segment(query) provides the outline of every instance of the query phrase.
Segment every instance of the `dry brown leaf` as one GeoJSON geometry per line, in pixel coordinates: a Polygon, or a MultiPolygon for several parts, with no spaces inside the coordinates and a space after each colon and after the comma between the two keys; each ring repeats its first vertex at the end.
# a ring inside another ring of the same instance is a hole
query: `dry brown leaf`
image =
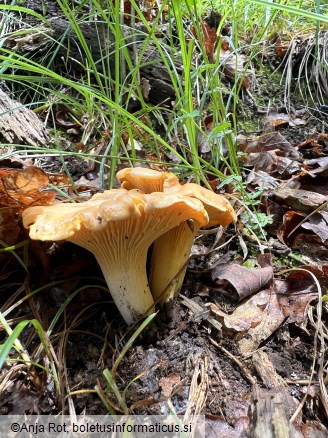
{"type": "Polygon", "coordinates": [[[238,345],[242,354],[249,354],[256,350],[260,344],[274,333],[281,325],[289,315],[288,306],[288,297],[278,292],[282,282],[275,280],[273,288],[264,290],[253,296],[237,307],[233,313],[229,315],[223,312],[214,304],[210,306],[211,311],[222,324],[222,330],[224,334],[238,340],[238,345]]]}
{"type": "MultiPolygon", "coordinates": [[[[157,16],[160,10],[162,17],[162,23],[165,19],[165,17],[168,10],[168,6],[164,6],[164,7],[159,9],[159,7],[155,0],[145,0],[141,1],[137,0],[136,3],[140,9],[144,17],[149,23],[153,21],[157,16]]],[[[124,22],[127,24],[131,24],[131,18],[132,8],[130,0],[126,0],[124,3],[124,22]]],[[[141,21],[137,14],[135,14],[135,22],[139,22],[141,21]]]]}
{"type": "Polygon", "coordinates": [[[161,378],[159,381],[159,387],[160,385],[162,391],[162,395],[165,397],[170,397],[175,387],[180,384],[181,380],[181,376],[180,375],[176,373],[172,373],[166,377],[161,378]]]}
{"type": "Polygon", "coordinates": [[[290,322],[302,322],[306,317],[309,306],[312,301],[318,297],[318,293],[317,286],[311,273],[315,275],[317,279],[324,291],[328,289],[328,265],[324,265],[320,269],[309,266],[304,266],[297,270],[293,270],[289,275],[286,281],[275,280],[272,288],[264,290],[260,292],[248,299],[236,308],[233,313],[228,315],[215,305],[213,304],[209,306],[216,318],[222,325],[222,330],[225,336],[229,336],[238,341],[238,345],[241,353],[247,355],[256,350],[262,342],[268,338],[287,320],[290,322]]]}
{"type": "Polygon", "coordinates": [[[265,120],[265,125],[264,130],[267,131],[270,126],[276,129],[278,128],[282,128],[290,126],[291,127],[302,126],[306,124],[306,120],[302,119],[298,117],[293,117],[292,115],[285,113],[279,113],[275,110],[271,109],[268,114],[265,120]]]}
{"type": "Polygon", "coordinates": [[[319,294],[318,288],[314,278],[314,276],[325,292],[328,287],[328,265],[323,265],[320,269],[312,266],[305,265],[297,269],[292,270],[288,276],[285,283],[281,287],[280,292],[288,296],[289,302],[289,311],[288,322],[292,322],[301,323],[306,318],[309,306],[312,301],[318,298],[319,294]]]}
{"type": "Polygon", "coordinates": [[[209,307],[215,316],[218,321],[222,324],[222,330],[224,335],[232,338],[239,339],[249,332],[252,327],[255,327],[261,323],[262,313],[263,312],[259,309],[266,304],[267,300],[268,299],[264,298],[264,302],[260,301],[261,297],[257,296],[258,305],[253,303],[254,299],[251,298],[246,302],[238,307],[233,313],[228,315],[217,307],[216,305],[212,304],[209,307]],[[241,308],[241,311],[237,310],[241,308]]]}
{"type": "Polygon", "coordinates": [[[309,218],[306,222],[301,225],[301,227],[307,230],[311,231],[320,237],[320,238],[323,243],[327,243],[328,239],[328,212],[319,212],[309,217],[309,218]]]}
{"type": "Polygon", "coordinates": [[[295,238],[297,234],[297,229],[296,232],[293,231],[301,222],[307,216],[304,214],[298,213],[294,211],[289,211],[284,214],[283,219],[283,223],[277,231],[277,236],[278,240],[287,246],[291,247],[295,238]]]}
{"type": "Polygon", "coordinates": [[[245,152],[250,153],[267,151],[271,151],[273,150],[277,151],[277,155],[281,156],[297,158],[300,155],[296,148],[292,146],[290,142],[286,140],[284,136],[279,132],[272,132],[270,133],[266,133],[254,139],[250,138],[250,141],[246,140],[244,144],[246,148],[245,152]]]}
{"type": "Polygon", "coordinates": [[[30,166],[25,169],[0,169],[0,240],[4,241],[7,245],[13,245],[18,242],[22,234],[19,222],[19,213],[24,206],[33,205],[44,205],[52,203],[55,197],[55,192],[42,192],[48,183],[48,177],[44,171],[34,166],[30,166]]]}
{"type": "Polygon", "coordinates": [[[283,41],[285,42],[280,42],[276,44],[275,49],[275,54],[282,59],[285,57],[288,51],[290,45],[290,41],[283,41]]]}
{"type": "Polygon", "coordinates": [[[34,166],[29,167],[21,170],[13,169],[8,170],[4,169],[0,169],[0,206],[7,206],[5,207],[16,205],[22,206],[33,205],[44,205],[52,203],[55,197],[55,192],[42,192],[48,183],[48,176],[44,171],[34,166]]]}
{"type": "Polygon", "coordinates": [[[279,187],[274,190],[274,195],[278,200],[294,210],[302,212],[310,213],[322,206],[328,201],[328,197],[320,194],[320,193],[313,192],[306,190],[295,189],[288,187],[279,187]]]}
{"type": "MultiPolygon", "coordinates": [[[[210,59],[213,58],[213,55],[217,47],[218,41],[220,40],[220,36],[217,35],[217,31],[216,28],[214,28],[210,27],[208,23],[206,21],[202,21],[201,23],[202,41],[203,42],[205,47],[205,51],[207,55],[210,59]]],[[[196,30],[193,26],[192,31],[193,35],[198,42],[200,43],[196,30]]]]}
{"type": "MultiPolygon", "coordinates": [[[[288,305],[286,297],[280,296],[275,293],[271,290],[267,290],[267,302],[261,306],[265,305],[262,315],[261,322],[255,326],[250,328],[246,336],[239,340],[238,344],[241,354],[248,355],[257,349],[263,341],[267,339],[282,325],[286,318],[285,312],[288,307],[288,305]]],[[[260,303],[260,297],[258,295],[262,294],[266,291],[262,291],[254,297],[253,304],[257,305],[258,310],[260,309],[261,305],[256,304],[257,301],[260,303]]],[[[239,310],[243,312],[243,309],[239,310]]]]}
{"type": "Polygon", "coordinates": [[[303,151],[303,153],[307,151],[311,152],[313,154],[318,155],[322,155],[324,154],[324,150],[328,148],[328,134],[322,133],[315,133],[310,137],[309,137],[303,142],[299,144],[298,145],[298,149],[303,151]]]}
{"type": "Polygon", "coordinates": [[[256,292],[268,284],[273,279],[273,270],[271,266],[257,269],[244,267],[235,263],[223,264],[219,265],[212,270],[212,278],[216,283],[217,285],[221,285],[223,280],[224,283],[228,282],[233,286],[238,297],[237,298],[239,301],[256,292]]]}
{"type": "Polygon", "coordinates": [[[208,56],[212,56],[215,51],[216,50],[219,39],[216,28],[212,28],[204,21],[202,21],[201,26],[203,35],[203,39],[205,46],[206,53],[208,56]]]}
{"type": "Polygon", "coordinates": [[[319,175],[323,177],[324,177],[328,176],[328,158],[326,155],[325,157],[315,158],[317,159],[304,160],[304,164],[308,166],[311,166],[316,167],[312,170],[308,171],[309,174],[313,176],[319,175]]]}
{"type": "Polygon", "coordinates": [[[284,223],[278,228],[277,235],[278,239],[286,245],[294,249],[300,249],[302,253],[315,258],[321,258],[323,254],[319,254],[323,251],[325,255],[328,251],[328,230],[326,222],[322,217],[320,220],[320,213],[310,217],[306,222],[302,223],[303,220],[306,220],[306,215],[294,211],[290,211],[284,214],[284,223]]]}
{"type": "Polygon", "coordinates": [[[317,235],[304,233],[298,233],[294,239],[291,247],[292,249],[299,250],[302,254],[315,260],[328,260],[328,245],[322,243],[321,239],[317,235]]]}
{"type": "Polygon", "coordinates": [[[270,150],[257,153],[249,153],[246,158],[245,165],[249,166],[253,166],[255,172],[263,171],[267,172],[270,176],[279,178],[280,179],[285,179],[290,178],[290,176],[296,173],[300,172],[301,168],[299,163],[293,159],[287,158],[289,157],[279,156],[279,151],[275,150],[270,150]]]}
{"type": "Polygon", "coordinates": [[[304,230],[310,235],[316,234],[324,244],[328,243],[328,212],[324,210],[313,213],[317,208],[326,207],[328,197],[318,193],[306,190],[292,189],[288,187],[283,187],[275,190],[274,194],[278,200],[293,209],[285,213],[283,217],[283,223],[279,228],[277,232],[277,236],[280,241],[293,248],[295,240],[300,234],[304,234],[304,230]]]}
{"type": "Polygon", "coordinates": [[[63,112],[65,111],[57,111],[55,115],[56,123],[63,128],[66,129],[76,128],[78,130],[82,127],[81,123],[76,123],[78,122],[74,121],[69,111],[63,112]]]}
{"type": "Polygon", "coordinates": [[[242,54],[237,54],[229,50],[229,46],[222,43],[220,49],[219,60],[220,64],[222,64],[224,68],[224,72],[226,76],[230,78],[235,79],[237,72],[237,76],[242,77],[242,87],[246,89],[250,88],[251,77],[251,73],[249,70],[245,71],[243,66],[246,64],[247,60],[246,56],[242,54]]]}
{"type": "MultiPolygon", "coordinates": [[[[217,34],[217,27],[210,27],[206,21],[201,21],[202,40],[205,47],[205,51],[210,61],[214,61],[218,45],[220,42],[219,55],[219,62],[223,67],[224,74],[230,78],[235,79],[236,75],[242,79],[242,87],[246,89],[250,88],[251,74],[250,70],[244,71],[244,65],[246,64],[247,60],[246,56],[230,50],[229,43],[227,39],[217,34]]],[[[195,38],[199,41],[195,28],[193,28],[192,32],[195,38]]]]}

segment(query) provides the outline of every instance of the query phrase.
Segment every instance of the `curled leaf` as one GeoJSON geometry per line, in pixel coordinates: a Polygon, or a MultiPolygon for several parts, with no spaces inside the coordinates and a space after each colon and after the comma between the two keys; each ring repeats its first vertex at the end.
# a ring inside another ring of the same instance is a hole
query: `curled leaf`
{"type": "Polygon", "coordinates": [[[0,206],[21,205],[19,206],[34,205],[43,205],[52,203],[55,197],[55,192],[43,192],[43,191],[48,183],[48,176],[44,171],[34,166],[30,166],[25,169],[8,169],[10,170],[2,169],[0,171],[0,206]]]}
{"type": "Polygon", "coordinates": [[[212,278],[219,286],[222,282],[229,283],[234,287],[235,297],[239,301],[256,292],[268,284],[273,279],[273,270],[271,266],[257,269],[244,267],[235,263],[219,265],[212,270],[212,278]]]}

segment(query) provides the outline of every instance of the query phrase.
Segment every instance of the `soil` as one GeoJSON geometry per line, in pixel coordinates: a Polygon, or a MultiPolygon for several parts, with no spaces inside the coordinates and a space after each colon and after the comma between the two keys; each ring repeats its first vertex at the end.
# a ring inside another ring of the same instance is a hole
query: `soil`
{"type": "MultiPolygon", "coordinates": [[[[208,418],[206,437],[223,436],[228,426],[232,436],[244,436],[252,421],[251,408],[255,404],[254,386],[249,380],[249,374],[262,386],[251,359],[242,358],[233,340],[226,339],[204,319],[194,323],[189,310],[178,300],[165,307],[135,341],[124,357],[117,370],[116,381],[120,390],[126,390],[126,401],[133,414],[168,414],[167,400],[170,399],[177,413],[183,415],[191,402],[191,387],[195,371],[201,366],[206,366],[207,386],[206,402],[201,410],[208,418]],[[226,352],[238,358],[242,366],[237,364],[226,352]],[[210,340],[219,344],[223,350],[217,348],[210,340]]],[[[51,340],[63,365],[62,372],[71,391],[80,391],[73,397],[76,414],[104,414],[108,413],[103,403],[96,394],[82,393],[99,385],[105,389],[106,382],[102,372],[106,368],[111,369],[117,353],[124,345],[130,335],[109,296],[94,285],[83,290],[67,307],[65,314],[66,325],[70,331],[62,347],[57,339],[63,335],[63,319],[59,320],[52,335],[51,340]]],[[[313,362],[313,338],[305,334],[301,327],[285,324],[263,345],[277,373],[289,383],[288,388],[289,394],[297,400],[302,400],[313,362]],[[292,384],[295,379],[300,383],[292,384]]],[[[0,414],[54,414],[63,410],[68,413],[66,404],[62,405],[53,380],[33,367],[27,374],[13,364],[7,364],[1,372],[6,375],[11,369],[14,375],[2,391],[0,405],[0,414]]],[[[80,269],[74,273],[56,269],[55,254],[51,261],[50,272],[56,272],[52,279],[67,279],[63,285],[47,289],[37,296],[36,303],[42,311],[42,320],[46,327],[60,306],[71,292],[81,286],[89,283],[80,269]]],[[[59,251],[60,260],[85,260],[90,268],[90,275],[101,276],[93,257],[86,252],[69,244],[65,244],[60,248],[56,248],[53,252],[59,251]]],[[[303,410],[304,420],[317,422],[322,416],[318,400],[314,397],[308,397],[303,410]]],[[[199,285],[203,287],[202,277],[198,278],[196,288],[194,275],[189,274],[182,291],[183,295],[198,300],[199,285]]],[[[38,343],[32,328],[23,331],[20,340],[32,352],[38,343]]],[[[27,305],[17,311],[16,318],[32,318],[31,308],[27,305]]],[[[112,398],[112,403],[118,413],[122,412],[116,400],[112,398]]],[[[204,302],[214,300],[215,294],[210,293],[204,302]]],[[[38,277],[36,284],[44,282],[38,277]]]]}

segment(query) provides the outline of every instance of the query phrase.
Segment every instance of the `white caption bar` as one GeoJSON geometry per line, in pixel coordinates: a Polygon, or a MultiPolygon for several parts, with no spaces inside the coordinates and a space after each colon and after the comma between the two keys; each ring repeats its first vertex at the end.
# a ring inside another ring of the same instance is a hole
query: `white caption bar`
{"type": "Polygon", "coordinates": [[[68,416],[0,416],[0,437],[13,438],[30,438],[34,436],[40,438],[121,438],[198,438],[205,438],[205,419],[202,415],[197,419],[197,423],[189,421],[184,421],[182,416],[109,416],[79,416],[74,419],[68,416]]]}

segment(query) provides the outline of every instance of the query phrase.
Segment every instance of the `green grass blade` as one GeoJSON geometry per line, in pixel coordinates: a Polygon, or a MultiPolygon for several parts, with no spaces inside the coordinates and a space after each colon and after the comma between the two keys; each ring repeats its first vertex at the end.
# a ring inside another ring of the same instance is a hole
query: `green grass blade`
{"type": "MultiPolygon", "coordinates": [[[[12,348],[15,348],[18,353],[23,357],[23,359],[29,362],[30,360],[24,351],[23,347],[21,345],[19,341],[18,343],[18,338],[21,333],[25,328],[32,321],[23,321],[17,325],[6,340],[1,346],[0,353],[0,368],[1,370],[4,363],[8,357],[9,353],[12,348]]],[[[2,317],[2,314],[0,312],[0,321],[3,325],[2,317]]]]}
{"type": "Polygon", "coordinates": [[[271,3],[270,1],[262,0],[248,0],[252,3],[253,3],[280,10],[289,13],[289,14],[301,16],[309,20],[325,22],[328,23],[328,17],[321,14],[316,13],[307,11],[303,9],[300,9],[296,7],[284,4],[276,3],[271,3]]]}

